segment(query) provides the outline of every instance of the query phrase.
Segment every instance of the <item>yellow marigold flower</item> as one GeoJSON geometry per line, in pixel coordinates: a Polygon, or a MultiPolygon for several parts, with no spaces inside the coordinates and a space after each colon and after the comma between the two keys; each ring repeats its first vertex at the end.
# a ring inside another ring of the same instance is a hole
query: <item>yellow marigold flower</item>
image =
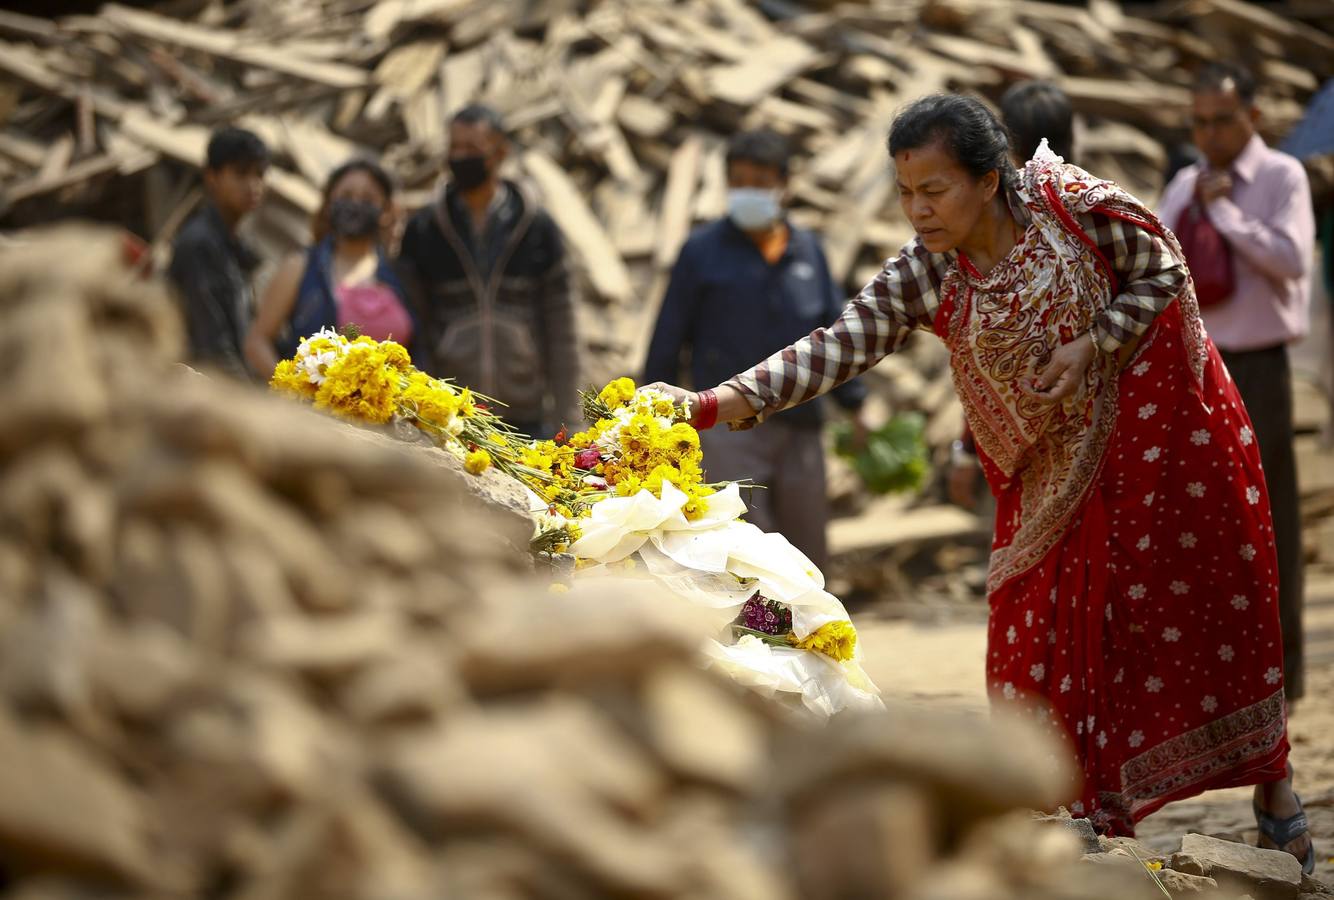
{"type": "Polygon", "coordinates": [[[318,387],[311,382],[304,372],[298,365],[295,360],[288,359],[279,362],[270,381],[270,386],[275,390],[290,393],[309,398],[313,397],[318,387]]]}
{"type": "Polygon", "coordinates": [[[384,353],[375,346],[361,343],[351,345],[346,353],[326,368],[324,383],[320,385],[315,397],[315,405],[320,408],[326,408],[344,417],[380,424],[388,422],[396,410],[401,387],[400,374],[386,366],[384,353]]]}
{"type": "Polygon", "coordinates": [[[664,437],[667,446],[671,453],[679,458],[686,457],[700,450],[699,434],[693,427],[686,423],[682,422],[673,425],[664,437]]]}
{"type": "Polygon", "coordinates": [[[401,345],[391,340],[379,342],[379,347],[385,356],[386,365],[401,371],[407,371],[411,366],[411,359],[407,350],[401,345]]]}
{"type": "Polygon", "coordinates": [[[554,594],[568,594],[571,588],[566,584],[559,582],[552,582],[548,588],[548,592],[554,594]]]}
{"type": "Polygon", "coordinates": [[[798,640],[793,635],[788,638],[797,648],[822,653],[839,662],[851,660],[854,655],[857,638],[856,630],[850,621],[834,621],[821,626],[805,638],[798,640]]]}
{"type": "Polygon", "coordinates": [[[632,473],[628,473],[621,476],[615,486],[616,494],[621,497],[631,497],[638,493],[644,486],[643,482],[637,474],[632,473]]]}
{"type": "Polygon", "coordinates": [[[1163,869],[1164,865],[1161,861],[1153,860],[1145,863],[1145,866],[1152,871],[1157,872],[1163,869]]]}
{"type": "Polygon", "coordinates": [[[468,454],[465,460],[465,470],[473,475],[479,475],[492,466],[492,460],[490,455],[486,450],[478,449],[468,454]]]}
{"type": "Polygon", "coordinates": [[[636,386],[633,380],[627,377],[621,377],[606,385],[599,394],[599,400],[612,409],[616,409],[626,405],[634,398],[636,386]]]}
{"type": "Polygon", "coordinates": [[[471,417],[475,415],[477,411],[471,390],[467,388],[463,388],[459,395],[459,399],[460,413],[465,417],[471,417]]]}

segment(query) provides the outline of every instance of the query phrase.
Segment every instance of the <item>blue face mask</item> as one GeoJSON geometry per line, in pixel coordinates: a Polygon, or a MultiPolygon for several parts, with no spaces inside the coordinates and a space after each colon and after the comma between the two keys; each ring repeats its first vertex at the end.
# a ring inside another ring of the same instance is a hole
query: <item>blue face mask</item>
{"type": "Polygon", "coordinates": [[[732,221],[740,228],[747,231],[757,231],[769,228],[781,217],[781,208],[778,191],[770,189],[748,188],[733,188],[728,191],[728,214],[732,221]]]}

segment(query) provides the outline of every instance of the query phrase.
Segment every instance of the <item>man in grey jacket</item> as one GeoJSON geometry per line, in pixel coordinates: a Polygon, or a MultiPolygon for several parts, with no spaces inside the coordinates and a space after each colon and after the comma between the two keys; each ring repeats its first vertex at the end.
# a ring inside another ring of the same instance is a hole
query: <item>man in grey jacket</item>
{"type": "Polygon", "coordinates": [[[450,123],[448,163],[452,179],[438,200],[411,217],[400,250],[399,273],[424,326],[426,355],[418,364],[438,377],[446,377],[505,404],[504,419],[528,435],[546,437],[563,425],[575,426],[580,421],[577,393],[580,384],[574,305],[562,236],[555,223],[520,184],[500,178],[499,170],[508,153],[509,142],[498,114],[485,106],[470,106],[459,112],[450,123]]]}

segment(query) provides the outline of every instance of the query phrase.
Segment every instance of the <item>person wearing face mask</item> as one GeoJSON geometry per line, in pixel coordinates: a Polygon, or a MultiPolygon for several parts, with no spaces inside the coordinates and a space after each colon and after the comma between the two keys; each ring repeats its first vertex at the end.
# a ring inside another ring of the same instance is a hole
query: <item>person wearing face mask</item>
{"type": "MultiPolygon", "coordinates": [[[[837,319],[843,307],[843,296],[834,283],[817,236],[788,224],[782,208],[791,158],[786,140],[770,130],[741,132],[732,139],[727,153],[728,215],[697,230],[684,245],[674,268],[652,337],[644,370],[645,381],[676,382],[681,374],[682,352],[689,348],[691,378],[698,388],[716,384],[746,365],[837,319]]],[[[764,431],[704,432],[701,437],[709,480],[750,480],[767,488],[750,492],[748,519],[763,530],[780,532],[820,568],[827,562],[826,526],[828,518],[824,450],[820,434],[825,415],[819,404],[810,404],[775,416],[764,431]]],[[[845,409],[858,414],[867,393],[863,385],[852,380],[834,391],[834,399],[845,409]]],[[[866,432],[857,414],[858,432],[866,432]]]]}
{"type": "Polygon", "coordinates": [[[417,364],[438,377],[446,377],[501,402],[505,420],[526,435],[547,437],[563,426],[576,427],[582,418],[578,407],[579,365],[573,301],[562,234],[525,186],[500,176],[510,145],[498,113],[476,104],[459,111],[450,122],[448,161],[450,181],[437,200],[413,215],[405,230],[397,266],[410,295],[423,313],[423,352],[417,364]]]}
{"type": "Polygon", "coordinates": [[[417,328],[397,276],[384,251],[384,238],[393,221],[393,182],[383,168],[370,160],[356,159],[337,167],[326,180],[321,207],[312,224],[314,243],[306,252],[294,254],[282,263],[270,281],[260,301],[256,319],[245,338],[247,364],[258,374],[269,376],[280,359],[293,356],[301,340],[325,327],[355,326],[360,333],[379,340],[391,339],[411,349],[417,328]]]}

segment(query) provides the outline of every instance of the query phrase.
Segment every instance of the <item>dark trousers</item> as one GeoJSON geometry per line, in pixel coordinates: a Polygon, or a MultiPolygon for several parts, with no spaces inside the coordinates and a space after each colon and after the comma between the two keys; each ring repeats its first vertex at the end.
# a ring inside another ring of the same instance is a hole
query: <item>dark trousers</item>
{"type": "Polygon", "coordinates": [[[1292,383],[1287,346],[1280,345],[1266,349],[1235,352],[1219,351],[1241,395],[1254,428],[1271,505],[1279,572],[1279,604],[1284,653],[1286,697],[1291,701],[1304,695],[1304,654],[1302,624],[1304,585],[1302,541],[1294,439],[1292,383]]]}
{"type": "Polygon", "coordinates": [[[719,428],[701,433],[706,478],[710,481],[737,481],[748,479],[765,489],[741,490],[748,507],[747,520],[765,532],[779,532],[823,571],[828,563],[826,526],[829,518],[824,452],[820,427],[794,426],[781,420],[768,421],[754,429],[734,432],[719,428]]]}

